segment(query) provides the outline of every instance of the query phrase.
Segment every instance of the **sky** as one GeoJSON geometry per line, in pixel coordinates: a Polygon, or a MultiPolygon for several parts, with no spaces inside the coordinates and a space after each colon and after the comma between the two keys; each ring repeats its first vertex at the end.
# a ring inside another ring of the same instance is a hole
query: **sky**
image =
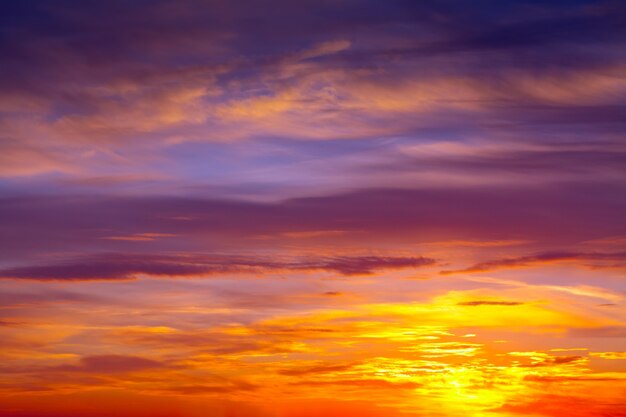
{"type": "Polygon", "coordinates": [[[616,0],[423,0],[25,0],[0,3],[0,417],[626,417],[626,3],[616,0]]]}

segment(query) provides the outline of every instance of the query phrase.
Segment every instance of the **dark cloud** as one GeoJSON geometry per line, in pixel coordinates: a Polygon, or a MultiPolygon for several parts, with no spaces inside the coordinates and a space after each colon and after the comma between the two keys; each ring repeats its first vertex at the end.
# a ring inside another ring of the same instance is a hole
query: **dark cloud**
{"type": "Polygon", "coordinates": [[[523,305],[523,302],[507,301],[499,301],[479,300],[469,301],[465,302],[457,303],[457,305],[464,306],[516,306],[523,305]]]}
{"type": "Polygon", "coordinates": [[[589,266],[602,267],[603,263],[597,264],[593,262],[611,262],[607,267],[615,267],[615,262],[622,262],[626,261],[626,252],[605,253],[591,252],[587,253],[577,252],[546,252],[535,255],[502,259],[478,263],[465,269],[442,271],[441,274],[445,274],[483,272],[502,269],[521,267],[530,267],[538,265],[571,261],[583,266],[589,266]]]}
{"type": "Polygon", "coordinates": [[[244,391],[253,391],[258,388],[256,385],[241,381],[234,381],[230,383],[218,385],[188,385],[178,386],[165,390],[167,392],[188,395],[217,394],[225,394],[244,391]]]}
{"type": "Polygon", "coordinates": [[[290,261],[273,260],[268,258],[184,255],[175,256],[112,254],[103,254],[62,263],[40,266],[27,266],[0,270],[0,277],[16,279],[47,280],[110,280],[131,279],[139,275],[180,277],[209,275],[231,273],[250,273],[272,271],[328,271],[346,275],[367,275],[379,270],[411,268],[433,265],[435,260],[422,257],[402,257],[354,256],[309,258],[290,261]]]}
{"type": "Polygon", "coordinates": [[[586,338],[626,338],[626,326],[604,326],[606,327],[590,328],[574,328],[569,330],[568,334],[573,337],[586,338]]]}
{"type": "Polygon", "coordinates": [[[581,376],[559,375],[526,375],[524,378],[525,381],[540,382],[547,382],[562,383],[582,381],[582,382],[605,381],[621,381],[623,378],[615,377],[591,376],[581,376]]]}
{"type": "Polygon", "coordinates": [[[581,356],[562,356],[558,357],[551,357],[541,361],[530,364],[524,365],[519,365],[522,367],[530,367],[528,368],[543,367],[554,366],[570,364],[577,364],[584,363],[587,359],[581,356]]]}
{"type": "Polygon", "coordinates": [[[282,370],[278,372],[283,375],[294,376],[301,376],[313,374],[319,374],[339,372],[346,371],[354,367],[356,364],[321,364],[319,365],[301,368],[282,370]]]}
{"type": "Polygon", "coordinates": [[[19,326],[23,323],[17,321],[7,320],[4,319],[0,320],[0,327],[10,327],[19,326]]]}
{"type": "Polygon", "coordinates": [[[370,256],[354,257],[345,256],[341,257],[335,257],[325,258],[318,261],[306,262],[291,268],[297,270],[324,270],[335,271],[345,275],[366,275],[378,270],[413,268],[433,265],[437,262],[434,259],[422,257],[388,257],[370,256]]]}
{"type": "Polygon", "coordinates": [[[422,384],[414,382],[393,382],[382,379],[336,379],[338,380],[316,381],[304,381],[292,383],[292,385],[305,386],[338,386],[349,387],[357,389],[359,388],[370,389],[412,389],[419,388],[422,384]]]}
{"type": "Polygon", "coordinates": [[[109,355],[102,355],[82,357],[77,365],[61,365],[49,370],[53,371],[87,373],[104,374],[127,373],[153,369],[166,368],[167,365],[157,361],[140,357],[132,356],[116,355],[113,354],[109,355]]]}
{"type": "MultiPolygon", "coordinates": [[[[21,259],[31,259],[39,253],[54,250],[61,253],[124,252],[173,253],[187,251],[243,252],[267,246],[268,240],[258,240],[259,236],[279,236],[285,233],[319,230],[343,230],[346,234],[329,238],[329,242],[367,243],[367,247],[376,248],[379,240],[415,241],[447,238],[464,239],[525,239],[554,244],[594,239],[626,233],[626,227],[622,220],[626,205],[626,190],[615,184],[561,184],[553,186],[509,188],[505,187],[487,187],[410,190],[388,189],[374,189],[327,196],[292,199],[275,203],[259,203],[228,200],[176,197],[113,197],[95,196],[73,197],[6,197],[0,201],[0,244],[5,250],[0,256],[15,264],[21,259]],[[143,243],[105,239],[111,236],[130,236],[147,232],[178,235],[143,243]]],[[[380,264],[382,259],[360,259],[358,264],[348,259],[330,258],[323,261],[318,267],[348,273],[352,270],[367,269],[367,263],[380,264]]],[[[576,256],[570,253],[553,253],[527,258],[497,261],[495,265],[479,265],[485,267],[501,266],[576,256]]],[[[114,276],[126,267],[118,265],[103,266],[102,274],[114,276]]],[[[75,276],[83,266],[75,265],[75,276]]],[[[149,272],[152,266],[145,264],[144,268],[149,272]]],[[[187,265],[192,274],[195,265],[187,265]]]]}

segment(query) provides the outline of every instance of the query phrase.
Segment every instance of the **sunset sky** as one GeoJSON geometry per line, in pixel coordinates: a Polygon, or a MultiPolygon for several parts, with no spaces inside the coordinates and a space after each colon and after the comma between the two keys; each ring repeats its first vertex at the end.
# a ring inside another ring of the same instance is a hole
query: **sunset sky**
{"type": "Polygon", "coordinates": [[[7,0],[0,2],[0,417],[626,417],[626,3],[622,1],[556,0],[7,0]]]}

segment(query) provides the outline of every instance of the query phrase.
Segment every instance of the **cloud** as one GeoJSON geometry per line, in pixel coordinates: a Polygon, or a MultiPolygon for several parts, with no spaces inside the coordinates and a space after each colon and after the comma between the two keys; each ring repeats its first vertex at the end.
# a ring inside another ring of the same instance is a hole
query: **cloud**
{"type": "Polygon", "coordinates": [[[572,337],[587,338],[621,338],[626,337],[626,326],[621,326],[618,325],[614,326],[608,326],[593,328],[585,328],[569,329],[568,332],[572,337]]]}
{"type": "Polygon", "coordinates": [[[315,58],[331,54],[335,54],[349,48],[352,42],[345,40],[337,40],[335,41],[328,41],[315,46],[296,55],[296,58],[301,60],[315,58]]]}
{"type": "Polygon", "coordinates": [[[525,365],[519,365],[522,367],[528,367],[532,368],[564,365],[577,365],[583,363],[585,363],[587,359],[581,356],[560,356],[558,357],[548,357],[544,359],[539,361],[535,360],[533,363],[525,365]]]}
{"type": "Polygon", "coordinates": [[[86,356],[81,358],[79,363],[75,365],[61,365],[50,369],[50,371],[73,372],[83,373],[106,374],[126,373],[135,372],[153,369],[166,368],[166,365],[158,361],[135,356],[129,356],[112,354],[106,355],[86,356]]]}
{"type": "Polygon", "coordinates": [[[76,303],[87,305],[102,302],[102,297],[98,295],[86,293],[59,290],[34,288],[29,291],[10,291],[6,290],[0,292],[0,305],[9,308],[14,308],[18,307],[25,308],[36,306],[59,304],[76,303]]]}
{"type": "MultiPolygon", "coordinates": [[[[148,232],[178,236],[148,242],[151,252],[187,252],[226,251],[236,248],[238,252],[253,252],[268,245],[257,236],[277,236],[276,247],[285,247],[289,237],[280,239],[285,233],[342,230],[343,234],[301,240],[300,248],[317,247],[322,240],[331,247],[367,243],[367,248],[377,249],[383,241],[401,244],[447,240],[499,241],[514,236],[541,246],[588,240],[626,232],[621,219],[626,206],[626,191],[619,185],[588,185],[579,184],[509,189],[494,187],[427,189],[370,189],[263,203],[230,199],[175,196],[121,196],[99,195],[68,196],[6,195],[0,202],[0,245],[6,248],[0,257],[14,265],[21,259],[29,259],[52,247],[66,253],[141,252],[142,245],[135,241],[102,239],[111,236],[135,236],[148,232]],[[580,204],[581,194],[594,201],[594,205],[580,204]]],[[[479,267],[499,267],[501,262],[510,264],[540,262],[542,258],[576,257],[576,253],[565,252],[518,259],[500,260],[479,267]]],[[[335,267],[347,270],[352,267],[335,258],[335,267]]]]}
{"type": "Polygon", "coordinates": [[[0,321],[0,327],[9,327],[18,326],[22,323],[18,322],[9,320],[5,320],[3,319],[1,320],[0,321]]]}
{"type": "Polygon", "coordinates": [[[394,382],[383,379],[336,379],[338,380],[316,381],[304,381],[291,383],[292,385],[301,386],[338,386],[359,389],[359,388],[368,389],[406,389],[413,390],[423,385],[415,382],[394,382]]]}
{"type": "Polygon", "coordinates": [[[156,233],[138,233],[133,235],[125,236],[111,236],[103,237],[103,239],[113,240],[132,241],[142,242],[147,241],[152,241],[160,238],[171,237],[177,236],[172,234],[156,233]]]}
{"type": "Polygon", "coordinates": [[[485,306],[483,305],[490,306],[517,306],[526,304],[522,302],[510,301],[504,301],[482,300],[472,300],[474,301],[469,301],[457,303],[457,305],[464,306],[485,306]]]}
{"type": "Polygon", "coordinates": [[[229,384],[215,385],[189,385],[177,386],[164,390],[166,392],[187,395],[219,394],[226,394],[244,391],[253,391],[259,388],[256,385],[240,381],[236,381],[229,384]]]}
{"type": "Polygon", "coordinates": [[[564,143],[553,143],[522,138],[515,140],[508,135],[511,140],[503,140],[499,137],[493,140],[467,141],[439,141],[432,143],[402,144],[374,158],[357,163],[354,169],[362,175],[395,176],[396,183],[404,177],[409,181],[416,178],[431,178],[431,182],[439,178],[438,186],[452,187],[456,184],[481,185],[496,185],[504,183],[519,185],[540,181],[543,183],[587,179],[592,175],[595,181],[618,181],[625,176],[626,149],[621,141],[613,141],[609,140],[593,144],[573,138],[564,143]],[[404,175],[398,179],[399,174],[404,175]]]}
{"type": "Polygon", "coordinates": [[[588,354],[592,357],[598,357],[603,359],[612,360],[625,360],[626,358],[626,352],[591,352],[588,354]]]}
{"type": "Polygon", "coordinates": [[[76,172],[76,168],[68,161],[59,155],[41,148],[31,145],[8,140],[0,137],[0,178],[10,178],[34,176],[40,174],[53,172],[62,173],[76,172]]]}
{"type": "Polygon", "coordinates": [[[345,371],[349,370],[355,366],[355,364],[322,364],[303,368],[287,369],[279,371],[280,374],[290,376],[296,376],[298,377],[306,375],[317,374],[333,373],[345,371]]]}
{"type": "Polygon", "coordinates": [[[435,265],[436,261],[434,259],[421,257],[385,257],[371,256],[351,257],[345,256],[343,257],[333,257],[307,263],[307,262],[295,266],[293,269],[312,270],[318,270],[316,269],[335,271],[345,275],[368,275],[378,270],[412,268],[435,265]]]}
{"type": "Polygon", "coordinates": [[[561,416],[564,409],[568,410],[568,414],[573,417],[594,417],[600,415],[622,415],[626,411],[626,407],[619,403],[608,401],[604,398],[598,398],[593,396],[597,394],[595,390],[588,395],[564,394],[550,394],[536,395],[531,398],[526,398],[525,401],[509,401],[500,407],[493,409],[493,411],[520,415],[537,414],[538,411],[541,416],[557,417],[561,416]]]}
{"type": "Polygon", "coordinates": [[[199,277],[208,275],[232,273],[254,273],[278,271],[324,271],[333,272],[348,276],[355,275],[369,275],[376,271],[390,269],[416,268],[436,264],[434,259],[419,257],[337,256],[290,260],[275,260],[268,258],[190,255],[154,255],[102,254],[57,264],[28,266],[0,270],[0,277],[14,279],[51,280],[118,280],[131,279],[141,275],[175,277],[199,277]]]}
{"type": "MultiPolygon", "coordinates": [[[[65,0],[50,5],[38,0],[26,6],[3,5],[3,15],[10,16],[0,50],[6,58],[0,89],[24,102],[44,103],[30,109],[9,112],[9,122],[22,139],[36,126],[44,140],[33,141],[42,151],[63,144],[64,149],[86,144],[135,156],[186,141],[219,141],[267,137],[333,139],[409,136],[426,127],[446,125],[448,120],[462,120],[463,128],[473,129],[477,115],[489,125],[514,122],[522,118],[553,121],[577,112],[590,123],[595,117],[619,125],[620,93],[624,86],[621,57],[607,51],[606,45],[623,45],[623,30],[617,17],[624,14],[623,6],[606,5],[591,12],[584,7],[502,5],[492,12],[497,15],[515,13],[515,23],[465,6],[429,3],[417,6],[402,2],[385,5],[375,2],[301,2],[297,8],[285,1],[274,1],[276,13],[269,18],[243,0],[232,4],[184,0],[175,5],[168,1],[156,0],[130,5],[118,2],[82,4],[65,0]],[[564,109],[545,105],[564,104],[564,109]],[[147,145],[130,150],[135,143],[147,145]],[[582,103],[592,106],[581,112],[582,103]]],[[[76,158],[71,165],[83,165],[76,158]]]]}
{"type": "Polygon", "coordinates": [[[605,253],[595,252],[583,253],[585,252],[546,252],[535,255],[502,259],[478,263],[465,269],[441,271],[443,275],[462,273],[470,273],[491,271],[495,270],[522,267],[528,267],[565,262],[574,262],[583,266],[588,266],[601,267],[606,264],[601,263],[597,264],[593,262],[612,262],[607,266],[611,267],[615,266],[614,261],[618,265],[622,262],[626,261],[626,252],[605,253]]]}
{"type": "Polygon", "coordinates": [[[454,356],[464,356],[469,357],[476,356],[481,350],[483,345],[474,343],[444,342],[438,343],[422,343],[418,345],[400,349],[403,351],[414,352],[425,358],[434,358],[454,356]]]}
{"type": "Polygon", "coordinates": [[[538,382],[562,383],[575,382],[600,382],[621,381],[624,379],[618,377],[596,376],[583,376],[561,375],[526,375],[524,378],[525,381],[538,382]]]}

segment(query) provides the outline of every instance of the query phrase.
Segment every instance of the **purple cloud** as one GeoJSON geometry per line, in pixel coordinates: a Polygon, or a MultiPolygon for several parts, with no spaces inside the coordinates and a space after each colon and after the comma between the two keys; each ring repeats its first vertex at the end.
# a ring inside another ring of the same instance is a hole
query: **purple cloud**
{"type": "Polygon", "coordinates": [[[436,260],[423,257],[391,257],[363,256],[323,257],[288,260],[275,260],[268,258],[232,256],[175,255],[152,255],[102,254],[57,264],[19,267],[0,270],[0,277],[4,278],[38,280],[46,281],[51,280],[117,280],[132,279],[139,275],[145,275],[159,277],[177,277],[202,276],[231,273],[253,273],[279,271],[327,271],[347,275],[368,275],[378,270],[412,268],[434,265],[436,260]]]}

